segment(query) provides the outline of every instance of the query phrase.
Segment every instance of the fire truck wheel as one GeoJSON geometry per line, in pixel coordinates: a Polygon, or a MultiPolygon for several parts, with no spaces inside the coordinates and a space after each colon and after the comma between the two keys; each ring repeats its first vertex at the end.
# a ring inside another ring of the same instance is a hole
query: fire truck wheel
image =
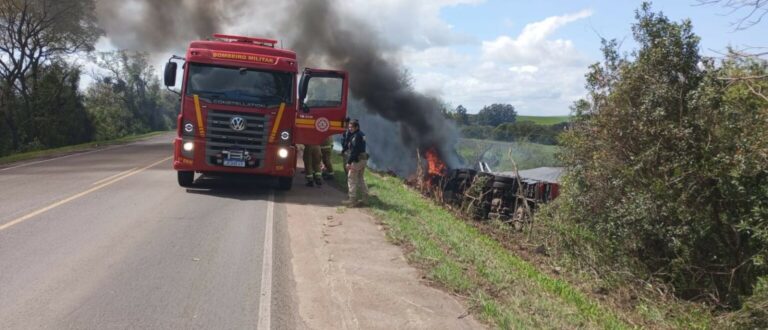
{"type": "Polygon", "coordinates": [[[194,179],[194,171],[177,171],[177,174],[178,184],[183,187],[190,187],[193,185],[194,179]]]}
{"type": "Polygon", "coordinates": [[[278,179],[278,189],[281,190],[286,191],[292,189],[293,179],[292,177],[281,177],[279,178],[278,179]]]}

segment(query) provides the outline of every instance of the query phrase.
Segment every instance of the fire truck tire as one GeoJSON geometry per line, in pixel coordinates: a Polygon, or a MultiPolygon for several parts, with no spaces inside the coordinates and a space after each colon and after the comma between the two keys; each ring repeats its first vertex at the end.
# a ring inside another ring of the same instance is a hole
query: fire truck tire
{"type": "Polygon", "coordinates": [[[291,177],[279,177],[278,180],[278,189],[284,191],[291,190],[293,183],[293,178],[291,177]]]}
{"type": "Polygon", "coordinates": [[[177,171],[177,174],[178,184],[183,187],[190,187],[193,185],[194,181],[194,171],[177,171]]]}

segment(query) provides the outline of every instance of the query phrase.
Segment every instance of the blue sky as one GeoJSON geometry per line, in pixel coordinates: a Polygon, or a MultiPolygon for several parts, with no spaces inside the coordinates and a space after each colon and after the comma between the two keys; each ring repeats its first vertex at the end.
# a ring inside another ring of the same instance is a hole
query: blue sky
{"type": "MultiPolygon", "coordinates": [[[[345,6],[354,14],[363,16],[388,40],[401,46],[399,56],[413,76],[417,90],[437,95],[453,106],[463,104],[472,112],[477,112],[484,105],[494,103],[511,103],[524,115],[567,115],[570,103],[584,95],[584,76],[588,65],[600,60],[600,37],[624,40],[622,50],[629,52],[634,48],[631,32],[635,9],[639,7],[641,1],[563,1],[441,0],[428,0],[415,3],[403,0],[350,0],[345,6]]],[[[741,17],[739,12],[728,15],[729,10],[716,6],[695,6],[695,0],[653,1],[653,10],[660,11],[675,21],[690,18],[701,41],[702,54],[715,57],[728,46],[768,46],[768,22],[742,31],[735,31],[731,23],[741,17]]]]}
{"type": "MultiPolygon", "coordinates": [[[[445,7],[440,13],[440,17],[453,26],[456,31],[481,39],[489,39],[505,33],[514,34],[521,30],[526,24],[544,18],[587,9],[592,11],[592,16],[582,21],[576,22],[556,32],[553,37],[573,40],[580,50],[591,57],[599,58],[600,36],[608,38],[626,39],[631,42],[631,24],[634,20],[634,12],[640,5],[640,1],[533,1],[514,1],[490,0],[483,3],[445,7]]],[[[730,10],[715,6],[700,6],[693,0],[653,1],[653,8],[661,11],[676,22],[688,18],[693,22],[695,32],[702,37],[702,49],[706,55],[717,55],[708,49],[721,50],[729,44],[739,45],[758,44],[766,45],[768,40],[768,24],[760,25],[736,32],[731,24],[740,17],[739,12],[728,15],[730,10]]]]}

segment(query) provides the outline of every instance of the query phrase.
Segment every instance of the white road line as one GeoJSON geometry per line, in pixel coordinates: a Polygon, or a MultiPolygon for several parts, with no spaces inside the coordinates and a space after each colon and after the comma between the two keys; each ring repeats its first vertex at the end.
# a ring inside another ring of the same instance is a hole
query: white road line
{"type": "Polygon", "coordinates": [[[259,316],[257,328],[263,330],[271,329],[271,300],[272,278],[273,244],[274,200],[274,192],[270,192],[267,203],[265,234],[263,252],[263,259],[261,283],[261,294],[259,304],[259,316]]]}

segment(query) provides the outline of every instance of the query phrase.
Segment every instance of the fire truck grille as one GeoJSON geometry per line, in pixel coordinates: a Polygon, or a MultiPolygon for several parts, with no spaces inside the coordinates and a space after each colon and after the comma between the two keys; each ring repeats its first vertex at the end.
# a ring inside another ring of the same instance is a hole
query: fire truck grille
{"type": "Polygon", "coordinates": [[[265,115],[217,110],[209,110],[207,120],[206,145],[206,159],[210,165],[221,165],[219,160],[227,157],[227,154],[238,155],[247,151],[251,159],[256,161],[254,165],[246,165],[246,167],[260,167],[265,157],[267,142],[269,131],[269,116],[265,115]],[[232,128],[231,124],[233,117],[239,117],[245,120],[246,124],[244,129],[238,131],[232,128]]]}

